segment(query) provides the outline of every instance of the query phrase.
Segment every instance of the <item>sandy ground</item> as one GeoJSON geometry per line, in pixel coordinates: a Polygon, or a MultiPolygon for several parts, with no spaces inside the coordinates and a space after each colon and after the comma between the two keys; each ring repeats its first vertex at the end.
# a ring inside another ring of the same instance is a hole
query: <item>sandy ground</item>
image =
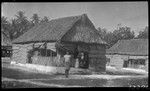
{"type": "MultiPolygon", "coordinates": [[[[2,75],[8,75],[2,77],[2,82],[8,84],[13,84],[17,85],[16,87],[20,86],[21,88],[24,87],[88,87],[86,86],[91,87],[95,86],[102,87],[127,87],[131,86],[127,84],[141,84],[139,85],[144,84],[144,86],[147,86],[148,82],[147,83],[148,76],[148,72],[146,72],[142,70],[128,69],[124,69],[118,70],[112,67],[107,66],[107,69],[105,74],[86,74],[82,75],[81,72],[82,74],[85,70],[80,69],[72,68],[70,73],[69,78],[65,78],[64,73],[64,68],[62,67],[46,67],[28,64],[24,65],[22,64],[18,64],[12,63],[11,65],[9,64],[2,64],[3,72],[2,70],[2,75]],[[111,72],[115,74],[107,74],[111,72]],[[133,73],[137,73],[133,75],[130,74],[133,73]],[[12,78],[9,77],[11,77],[10,74],[12,75],[12,78]],[[139,73],[138,75],[136,74],[139,73]],[[19,85],[22,84],[21,86],[19,85]],[[33,85],[30,85],[31,84],[33,85]]],[[[87,73],[90,73],[90,71],[87,71],[87,73]]],[[[11,85],[10,87],[12,87],[11,85]]]]}
{"type": "MultiPolygon", "coordinates": [[[[11,62],[12,65],[17,68],[18,67],[20,69],[29,71],[38,72],[52,74],[60,73],[64,72],[64,67],[59,67],[45,66],[40,65],[28,64],[22,64],[18,63],[16,64],[15,62],[11,62]]],[[[148,75],[148,72],[144,71],[146,70],[136,69],[126,68],[118,69],[114,68],[116,67],[106,66],[106,72],[107,72],[111,73],[110,72],[114,74],[116,73],[120,74],[118,73],[123,74],[132,74],[130,73],[137,74],[148,75]]],[[[70,73],[73,74],[82,73],[80,72],[85,73],[91,74],[93,73],[89,70],[87,70],[76,68],[71,68],[70,73]]]]}

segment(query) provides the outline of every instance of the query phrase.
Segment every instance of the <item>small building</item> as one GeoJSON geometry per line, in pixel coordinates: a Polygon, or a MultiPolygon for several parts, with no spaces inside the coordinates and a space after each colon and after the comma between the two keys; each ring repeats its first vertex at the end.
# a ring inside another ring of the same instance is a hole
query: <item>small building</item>
{"type": "Polygon", "coordinates": [[[4,30],[1,30],[1,51],[2,57],[11,57],[12,53],[12,44],[10,39],[7,35],[7,34],[2,31],[4,30]]]}
{"type": "Polygon", "coordinates": [[[106,54],[107,58],[111,59],[108,61],[107,65],[114,66],[117,68],[128,68],[143,69],[148,70],[148,39],[131,39],[129,40],[120,40],[110,48],[106,50],[106,54]]]}
{"type": "Polygon", "coordinates": [[[60,18],[52,20],[49,23],[45,22],[37,25],[31,29],[29,30],[21,36],[13,41],[13,61],[20,63],[28,63],[44,65],[49,66],[64,66],[64,59],[63,57],[66,52],[66,51],[70,51],[74,56],[72,60],[72,68],[73,66],[74,68],[76,55],[80,52],[84,52],[88,57],[88,59],[86,63],[90,66],[86,67],[95,71],[105,71],[106,67],[106,59],[105,55],[106,51],[106,42],[101,39],[101,37],[95,28],[93,24],[89,19],[86,14],[83,14],[83,15],[60,18]],[[31,58],[33,60],[28,60],[28,53],[33,52],[34,50],[34,52],[31,58]]]}

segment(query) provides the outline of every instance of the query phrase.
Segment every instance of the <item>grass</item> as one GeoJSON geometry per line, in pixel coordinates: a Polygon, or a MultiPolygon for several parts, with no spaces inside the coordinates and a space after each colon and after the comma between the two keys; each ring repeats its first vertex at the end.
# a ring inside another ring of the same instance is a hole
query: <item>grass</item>
{"type": "Polygon", "coordinates": [[[148,78],[140,78],[142,79],[132,78],[133,79],[129,78],[124,78],[120,79],[113,79],[114,85],[118,84],[118,86],[123,87],[147,87],[148,85],[148,78]]]}
{"type": "Polygon", "coordinates": [[[2,88],[39,88],[43,86],[40,86],[36,85],[23,82],[13,81],[2,81],[2,85],[1,83],[2,88]]]}
{"type": "Polygon", "coordinates": [[[106,70],[106,74],[111,75],[143,75],[139,73],[127,72],[115,71],[112,71],[106,70]]]}
{"type": "Polygon", "coordinates": [[[20,70],[7,68],[3,67],[5,68],[2,68],[2,77],[10,78],[17,79],[34,79],[32,78],[36,79],[40,79],[43,78],[48,79],[52,77],[56,77],[56,75],[51,75],[38,73],[34,73],[20,70]]]}
{"type": "Polygon", "coordinates": [[[106,86],[111,87],[132,87],[134,86],[139,87],[143,87],[141,86],[146,87],[148,86],[148,79],[146,78],[139,79],[135,78],[129,79],[131,78],[122,78],[109,80],[105,79],[95,79],[85,78],[83,79],[61,79],[57,80],[59,79],[55,80],[54,79],[44,80],[37,80],[34,82],[41,82],[49,84],[57,84],[62,85],[73,86],[75,85],[79,86],[94,87],[108,87],[106,86]]]}
{"type": "Polygon", "coordinates": [[[94,87],[103,87],[103,85],[107,83],[107,80],[105,79],[63,79],[55,80],[52,79],[48,80],[37,80],[33,82],[41,82],[51,84],[56,84],[70,86],[76,86],[74,85],[79,86],[94,87]]]}
{"type": "MultiPolygon", "coordinates": [[[[72,78],[66,79],[64,75],[59,73],[58,73],[54,75],[50,75],[46,74],[36,73],[28,72],[20,70],[12,69],[4,67],[2,70],[2,77],[11,78],[18,80],[23,79],[35,79],[37,80],[32,80],[30,81],[37,82],[41,82],[49,84],[55,84],[64,85],[68,86],[67,85],[71,86],[75,85],[79,86],[96,87],[114,86],[117,87],[124,87],[137,86],[135,87],[142,86],[140,87],[145,86],[145,87],[148,86],[148,78],[121,78],[108,80],[106,79],[89,78],[86,78],[76,79],[72,78]],[[64,76],[64,79],[57,79],[57,78],[61,77],[64,76]],[[47,79],[45,80],[39,80],[41,79],[47,79]],[[53,79],[54,77],[55,79],[53,79]]],[[[2,84],[2,88],[35,88],[33,87],[38,88],[39,86],[27,83],[20,82],[14,81],[3,81],[2,84]]],[[[40,87],[42,87],[41,85],[40,87]]]]}
{"type": "MultiPolygon", "coordinates": [[[[148,78],[144,78],[140,79],[136,78],[129,79],[131,78],[122,78],[109,80],[103,79],[90,79],[86,78],[84,79],[55,79],[39,80],[31,80],[32,82],[36,82],[36,83],[40,82],[48,84],[56,84],[60,85],[73,86],[77,86],[81,87],[79,86],[92,87],[148,87],[148,78]]],[[[41,86],[29,83],[22,82],[16,81],[2,81],[2,88],[44,88],[48,86],[41,86]]]]}

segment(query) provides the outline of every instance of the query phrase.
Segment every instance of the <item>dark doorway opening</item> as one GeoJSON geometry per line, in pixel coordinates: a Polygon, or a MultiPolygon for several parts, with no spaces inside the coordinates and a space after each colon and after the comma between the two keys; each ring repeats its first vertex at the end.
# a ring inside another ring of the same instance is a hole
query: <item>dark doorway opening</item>
{"type": "Polygon", "coordinates": [[[11,57],[12,55],[12,46],[3,46],[2,45],[1,50],[2,57],[11,57]]]}
{"type": "Polygon", "coordinates": [[[126,68],[128,67],[128,60],[124,61],[123,67],[126,68]]]}
{"type": "Polygon", "coordinates": [[[84,53],[84,58],[82,60],[81,54],[79,54],[79,68],[88,69],[89,67],[89,57],[88,52],[80,52],[83,53],[84,53]]]}

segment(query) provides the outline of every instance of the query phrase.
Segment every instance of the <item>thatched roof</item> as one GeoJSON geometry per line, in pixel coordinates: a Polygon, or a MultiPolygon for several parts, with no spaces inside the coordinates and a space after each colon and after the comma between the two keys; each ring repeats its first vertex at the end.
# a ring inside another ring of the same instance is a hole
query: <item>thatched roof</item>
{"type": "Polygon", "coordinates": [[[11,46],[12,44],[10,38],[5,34],[7,33],[4,33],[1,29],[1,45],[4,46],[11,46]]]}
{"type": "Polygon", "coordinates": [[[130,40],[121,40],[119,41],[110,48],[106,50],[106,53],[109,54],[118,54],[129,55],[133,55],[137,56],[135,55],[139,56],[137,55],[146,56],[148,55],[148,39],[132,39],[130,40]]]}
{"type": "Polygon", "coordinates": [[[29,30],[21,36],[13,41],[13,43],[21,43],[36,42],[53,41],[64,41],[79,42],[92,43],[105,44],[107,43],[102,40],[101,40],[100,36],[97,32],[97,31],[92,23],[88,18],[86,14],[82,14],[84,15],[74,16],[67,17],[51,20],[51,21],[47,23],[43,23],[36,26],[29,30]],[[80,27],[75,27],[78,26],[79,26],[80,23],[80,27]]]}

